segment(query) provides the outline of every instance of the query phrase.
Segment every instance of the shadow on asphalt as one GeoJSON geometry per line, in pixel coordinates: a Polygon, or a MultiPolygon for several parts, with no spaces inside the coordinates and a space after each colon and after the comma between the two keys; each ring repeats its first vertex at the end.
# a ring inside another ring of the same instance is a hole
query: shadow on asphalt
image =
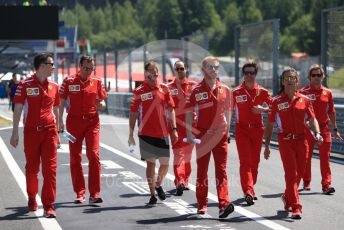
{"type": "Polygon", "coordinates": [[[5,209],[7,210],[11,210],[13,213],[3,216],[0,217],[0,221],[7,220],[7,221],[18,220],[24,220],[33,219],[37,219],[37,216],[34,215],[34,212],[29,212],[27,206],[23,206],[19,207],[9,207],[5,209]]]}
{"type": "Polygon", "coordinates": [[[108,207],[100,207],[94,208],[84,209],[83,213],[90,214],[96,213],[100,213],[106,211],[110,211],[125,210],[136,209],[134,210],[143,209],[152,208],[151,206],[143,205],[141,206],[126,206],[108,207]]]}

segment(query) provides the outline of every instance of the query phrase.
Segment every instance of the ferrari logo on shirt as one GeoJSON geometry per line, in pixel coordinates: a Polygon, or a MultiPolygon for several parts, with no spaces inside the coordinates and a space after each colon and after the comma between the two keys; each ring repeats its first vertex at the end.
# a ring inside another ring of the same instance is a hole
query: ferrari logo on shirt
{"type": "Polygon", "coordinates": [[[48,89],[51,90],[52,88],[51,84],[50,86],[49,84],[48,89]]]}
{"type": "Polygon", "coordinates": [[[299,100],[299,103],[303,103],[301,102],[303,101],[301,97],[299,100]]]}
{"type": "Polygon", "coordinates": [[[306,96],[312,101],[315,101],[316,99],[316,98],[315,94],[310,94],[306,96]]]}
{"type": "Polygon", "coordinates": [[[278,110],[288,109],[289,107],[289,103],[287,102],[282,103],[278,104],[278,110]]]}
{"type": "Polygon", "coordinates": [[[27,95],[33,96],[35,96],[39,95],[39,88],[28,88],[26,89],[27,95]]]}
{"type": "Polygon", "coordinates": [[[219,93],[222,94],[223,93],[223,89],[221,88],[219,88],[219,93]]]}
{"type": "Polygon", "coordinates": [[[326,91],[323,91],[323,95],[327,96],[325,95],[327,95],[326,91]]]}
{"type": "Polygon", "coordinates": [[[178,89],[174,89],[172,90],[171,91],[171,95],[178,95],[178,89]]]}
{"type": "Polygon", "coordinates": [[[148,92],[150,93],[146,93],[141,95],[141,99],[142,101],[151,100],[153,98],[152,93],[153,92],[148,92]]]}
{"type": "Polygon", "coordinates": [[[247,100],[247,95],[239,95],[241,96],[236,96],[236,102],[239,103],[246,102],[247,100]]]}
{"type": "Polygon", "coordinates": [[[163,93],[163,89],[161,88],[159,88],[159,90],[162,94],[163,93]]]}
{"type": "Polygon", "coordinates": [[[80,91],[80,85],[69,85],[69,91],[71,92],[75,92],[80,91]]]}

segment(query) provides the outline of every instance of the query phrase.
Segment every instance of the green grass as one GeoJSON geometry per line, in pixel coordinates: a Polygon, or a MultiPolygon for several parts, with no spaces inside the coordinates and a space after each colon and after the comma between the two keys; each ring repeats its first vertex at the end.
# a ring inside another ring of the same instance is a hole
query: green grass
{"type": "Polygon", "coordinates": [[[337,89],[341,92],[344,93],[344,68],[342,68],[338,70],[333,74],[329,76],[328,84],[329,88],[333,89],[337,89]]]}

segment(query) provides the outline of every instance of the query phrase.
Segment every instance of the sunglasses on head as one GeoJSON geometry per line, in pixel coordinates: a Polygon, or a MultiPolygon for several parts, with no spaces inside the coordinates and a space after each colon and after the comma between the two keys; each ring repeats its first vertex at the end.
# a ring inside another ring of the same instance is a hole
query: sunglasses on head
{"type": "Polygon", "coordinates": [[[256,72],[254,71],[243,71],[243,74],[246,75],[256,75],[256,72]]]}
{"type": "Polygon", "coordinates": [[[205,67],[210,70],[213,69],[218,70],[220,66],[218,65],[216,65],[206,64],[205,67]]]}
{"type": "Polygon", "coordinates": [[[184,71],[186,69],[183,67],[176,67],[176,71],[184,71]]]}
{"type": "Polygon", "coordinates": [[[322,74],[311,74],[311,77],[320,77],[318,78],[322,77],[322,74]]]}

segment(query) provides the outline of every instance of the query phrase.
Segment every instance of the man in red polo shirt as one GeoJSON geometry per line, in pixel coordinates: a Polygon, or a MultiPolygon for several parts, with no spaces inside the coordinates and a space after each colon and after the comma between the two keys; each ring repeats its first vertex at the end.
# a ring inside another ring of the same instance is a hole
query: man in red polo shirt
{"type": "Polygon", "coordinates": [[[281,76],[281,89],[278,96],[274,97],[269,109],[268,121],[265,130],[265,148],[264,155],[265,159],[268,159],[270,155],[270,150],[269,146],[272,134],[274,122],[277,122],[279,149],[285,173],[285,180],[286,188],[284,193],[281,198],[284,203],[284,207],[286,211],[292,211],[291,219],[301,219],[302,207],[299,197],[298,188],[299,183],[304,173],[308,149],[308,145],[305,137],[305,133],[307,128],[305,124],[307,120],[315,134],[316,141],[321,144],[323,140],[319,132],[319,128],[318,123],[315,117],[312,105],[309,99],[305,96],[297,92],[297,88],[299,81],[299,76],[295,69],[291,68],[284,70],[281,76]]]}
{"type": "Polygon", "coordinates": [[[54,82],[47,79],[47,77],[52,75],[54,68],[54,61],[51,54],[39,54],[34,59],[34,66],[36,73],[32,76],[20,82],[15,94],[13,101],[15,105],[13,117],[13,129],[10,144],[17,148],[19,140],[18,126],[23,108],[25,113],[23,119],[24,125],[24,149],[26,160],[25,170],[27,191],[28,195],[28,207],[29,211],[36,211],[38,207],[35,196],[38,192],[38,175],[41,161],[42,163],[42,174],[44,179],[41,193],[41,197],[44,210],[44,216],[48,218],[55,218],[56,214],[54,208],[54,204],[56,196],[56,171],[57,149],[58,136],[57,131],[58,108],[59,104],[58,85],[54,82]]]}
{"type": "Polygon", "coordinates": [[[129,132],[128,145],[135,145],[135,141],[133,136],[136,120],[138,120],[138,130],[141,159],[145,160],[147,164],[146,171],[146,176],[151,195],[148,205],[154,205],[158,202],[155,196],[155,190],[160,200],[165,200],[166,196],[162,186],[164,177],[165,177],[168,171],[170,151],[169,150],[169,127],[168,122],[171,121],[172,129],[171,138],[174,145],[178,140],[178,135],[177,131],[174,107],[174,103],[167,85],[158,82],[158,70],[157,63],[153,61],[149,61],[145,63],[144,70],[145,79],[142,85],[136,88],[134,91],[133,99],[130,107],[129,132]],[[160,164],[158,174],[155,181],[155,167],[156,159],[158,159],[160,164]]]}
{"type": "Polygon", "coordinates": [[[211,153],[213,154],[215,166],[216,185],[218,196],[219,218],[225,218],[234,211],[234,207],[230,200],[228,192],[228,182],[226,169],[227,165],[228,149],[228,139],[230,123],[230,107],[231,101],[229,88],[218,80],[219,68],[219,62],[217,58],[209,56],[202,60],[202,70],[204,78],[201,82],[194,87],[187,103],[186,121],[187,133],[187,138],[189,143],[193,142],[194,137],[191,130],[191,126],[193,122],[193,112],[195,112],[197,121],[195,127],[199,131],[196,135],[197,138],[202,140],[200,144],[196,144],[197,166],[197,171],[196,194],[199,214],[205,214],[207,210],[208,197],[208,169],[211,153]]]}
{"type": "Polygon", "coordinates": [[[257,197],[255,193],[254,186],[257,181],[258,171],[258,167],[260,160],[260,155],[264,130],[262,119],[262,112],[268,112],[268,105],[271,101],[271,97],[266,89],[256,83],[256,76],[259,68],[255,62],[247,62],[242,68],[242,73],[244,82],[233,90],[232,103],[236,120],[235,131],[236,144],[240,161],[240,175],[242,190],[246,201],[248,205],[253,205],[257,197]]]}
{"type": "Polygon", "coordinates": [[[174,63],[174,69],[177,74],[176,78],[170,83],[168,85],[170,91],[175,105],[176,120],[179,138],[177,143],[173,144],[172,147],[174,155],[173,165],[174,169],[175,178],[174,182],[176,187],[176,195],[181,196],[184,190],[188,189],[188,185],[189,177],[191,173],[191,163],[192,151],[195,144],[190,144],[186,142],[183,142],[183,138],[187,137],[186,133],[185,122],[185,110],[186,100],[190,95],[191,90],[193,86],[197,84],[197,83],[193,81],[189,81],[186,77],[187,70],[183,61],[180,60],[174,63]]]}
{"type": "MultiPolygon", "coordinates": [[[[331,194],[335,192],[335,189],[331,185],[330,155],[332,142],[330,129],[327,123],[331,122],[334,132],[334,137],[338,140],[343,140],[338,131],[336,123],[336,114],[332,94],[333,93],[322,85],[322,80],[325,78],[323,69],[318,65],[312,65],[309,70],[308,77],[310,84],[301,89],[299,92],[305,95],[311,100],[314,110],[316,119],[318,120],[320,128],[320,132],[324,140],[323,144],[318,145],[320,158],[320,167],[322,178],[321,185],[322,183],[322,189],[324,194],[331,194]]],[[[310,190],[311,174],[311,161],[315,144],[316,142],[312,133],[308,130],[306,133],[306,137],[309,145],[309,153],[307,158],[306,169],[303,178],[304,184],[303,186],[304,190],[310,190]]]]}
{"type": "Polygon", "coordinates": [[[100,126],[98,110],[105,108],[105,104],[104,100],[107,95],[102,83],[101,79],[91,75],[95,65],[93,57],[87,56],[82,56],[79,63],[80,71],[74,76],[65,78],[61,86],[59,93],[61,97],[60,112],[60,130],[64,130],[63,117],[64,108],[66,100],[69,100],[68,116],[67,114],[66,124],[68,132],[76,138],[76,143],[69,142],[70,156],[70,168],[74,192],[76,193],[75,203],[83,203],[85,200],[85,194],[86,190],[82,164],[82,145],[84,137],[86,144],[86,154],[89,161],[88,180],[88,186],[90,195],[89,200],[90,204],[103,202],[100,196],[100,177],[101,167],[99,155],[99,134],[100,126]]]}

